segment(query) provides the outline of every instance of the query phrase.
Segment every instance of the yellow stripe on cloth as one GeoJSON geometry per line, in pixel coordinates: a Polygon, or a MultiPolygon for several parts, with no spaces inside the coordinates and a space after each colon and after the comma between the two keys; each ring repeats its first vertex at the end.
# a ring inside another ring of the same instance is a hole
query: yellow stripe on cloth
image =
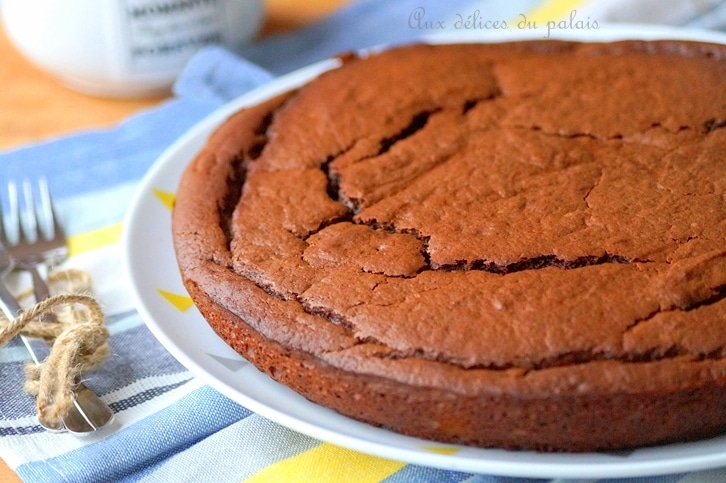
{"type": "Polygon", "coordinates": [[[194,305],[192,298],[185,294],[179,294],[166,291],[161,289],[157,289],[157,292],[167,301],[178,310],[183,313],[194,305]]]}
{"type": "Polygon", "coordinates": [[[157,198],[163,203],[165,207],[171,211],[173,209],[176,195],[170,192],[157,189],[153,189],[152,191],[157,198]]]}
{"type": "Polygon", "coordinates": [[[269,483],[278,482],[293,483],[297,482],[304,483],[310,482],[323,483],[377,483],[404,467],[405,463],[385,459],[368,455],[326,443],[322,444],[300,454],[273,464],[246,479],[243,483],[269,483]]]}
{"type": "Polygon", "coordinates": [[[122,229],[122,223],[118,222],[111,225],[72,236],[68,237],[69,254],[71,257],[102,248],[120,241],[122,229]]]}
{"type": "Polygon", "coordinates": [[[569,18],[572,13],[579,7],[586,3],[588,0],[551,0],[543,2],[526,15],[526,21],[535,23],[539,26],[545,26],[548,21],[557,21],[564,18],[569,18]]]}

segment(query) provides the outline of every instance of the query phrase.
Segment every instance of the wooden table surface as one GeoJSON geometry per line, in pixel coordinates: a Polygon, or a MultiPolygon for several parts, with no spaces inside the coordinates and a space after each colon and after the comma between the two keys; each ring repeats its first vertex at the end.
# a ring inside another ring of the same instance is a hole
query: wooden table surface
{"type": "MultiPolygon", "coordinates": [[[[143,99],[116,99],[92,97],[69,90],[52,77],[38,70],[17,53],[0,26],[0,126],[0,151],[26,144],[69,134],[84,129],[110,126],[145,108],[152,107],[162,101],[163,97],[143,99]]],[[[291,30],[328,14],[350,0],[265,0],[266,16],[261,35],[291,30]]],[[[22,481],[0,459],[0,483],[16,483],[22,481]]]]}

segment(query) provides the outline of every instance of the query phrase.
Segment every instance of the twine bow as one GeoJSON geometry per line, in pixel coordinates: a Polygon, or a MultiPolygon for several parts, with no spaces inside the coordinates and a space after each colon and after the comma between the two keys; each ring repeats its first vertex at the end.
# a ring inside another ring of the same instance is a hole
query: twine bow
{"type": "MultiPolygon", "coordinates": [[[[82,372],[95,368],[104,362],[110,352],[108,344],[109,332],[103,324],[104,314],[98,302],[90,294],[91,285],[89,274],[78,270],[66,270],[49,274],[49,284],[54,288],[65,283],[65,288],[58,293],[28,308],[11,321],[0,315],[0,348],[19,334],[32,338],[42,338],[52,344],[49,356],[38,365],[30,363],[26,368],[25,391],[36,397],[38,412],[47,421],[57,424],[72,405],[72,393],[82,372]],[[53,313],[53,321],[41,321],[42,316],[53,313]]],[[[21,300],[28,297],[32,291],[28,290],[17,296],[21,300]]]]}

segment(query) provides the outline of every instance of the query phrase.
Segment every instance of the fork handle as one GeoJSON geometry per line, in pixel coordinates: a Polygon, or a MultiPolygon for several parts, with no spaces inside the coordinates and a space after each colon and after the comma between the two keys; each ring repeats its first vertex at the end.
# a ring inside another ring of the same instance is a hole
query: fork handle
{"type": "Polygon", "coordinates": [[[21,306],[17,300],[7,287],[5,283],[0,279],[0,305],[8,320],[12,321],[19,315],[22,310],[21,306]]]}
{"type": "Polygon", "coordinates": [[[50,297],[50,293],[49,286],[45,279],[41,275],[36,265],[30,265],[24,268],[30,273],[32,279],[32,283],[34,288],[34,293],[36,302],[42,301],[50,297]]]}
{"type": "MultiPolygon", "coordinates": [[[[12,321],[23,311],[21,306],[15,297],[10,291],[2,279],[0,279],[0,305],[8,320],[12,321]]],[[[26,337],[21,334],[20,337],[35,364],[40,364],[40,356],[31,343],[26,337]]]]}
{"type": "MultiPolygon", "coordinates": [[[[45,278],[41,274],[36,264],[30,264],[24,267],[26,271],[30,273],[35,297],[36,303],[40,302],[50,297],[50,290],[49,285],[45,278]]],[[[56,317],[53,312],[49,312],[41,316],[40,321],[45,322],[56,322],[56,317]]]]}

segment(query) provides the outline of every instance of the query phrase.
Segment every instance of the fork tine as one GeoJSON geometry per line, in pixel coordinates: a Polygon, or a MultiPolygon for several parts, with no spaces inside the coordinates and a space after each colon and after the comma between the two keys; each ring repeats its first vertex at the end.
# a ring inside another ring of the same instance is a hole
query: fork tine
{"type": "Polygon", "coordinates": [[[65,234],[56,212],[46,177],[37,181],[37,193],[34,194],[33,185],[30,180],[24,179],[20,187],[14,179],[7,182],[8,203],[7,218],[0,199],[0,241],[12,246],[21,243],[31,244],[41,240],[64,240],[65,234]]]}
{"type": "Polygon", "coordinates": [[[22,235],[20,208],[18,189],[15,180],[10,180],[7,185],[8,199],[8,212],[9,222],[6,226],[6,229],[9,229],[7,240],[9,245],[15,244],[10,239],[13,229],[15,230],[15,238],[19,240],[22,235]]]}
{"type": "Polygon", "coordinates": [[[34,194],[34,188],[30,180],[25,179],[20,186],[12,179],[8,184],[8,195],[12,225],[8,231],[15,229],[14,241],[8,241],[7,245],[11,253],[16,258],[18,267],[30,273],[33,283],[36,300],[40,301],[50,296],[48,285],[44,280],[45,273],[50,267],[67,256],[67,248],[64,235],[53,209],[48,186],[47,180],[43,179],[36,182],[39,195],[38,199],[34,194]]]}
{"type": "Polygon", "coordinates": [[[48,183],[46,178],[41,178],[38,183],[40,195],[41,206],[41,210],[43,214],[43,219],[46,220],[47,233],[49,239],[57,239],[64,238],[65,236],[62,226],[59,221],[51,195],[48,183]]]}
{"type": "Polygon", "coordinates": [[[41,238],[39,228],[39,224],[32,187],[29,180],[25,179],[22,184],[23,198],[25,206],[25,223],[21,222],[19,228],[20,232],[18,237],[24,237],[26,241],[31,242],[37,241],[41,238]]]}
{"type": "Polygon", "coordinates": [[[0,198],[0,245],[4,245],[8,244],[9,240],[8,241],[7,233],[5,227],[5,212],[3,204],[1,197],[0,198]]]}

